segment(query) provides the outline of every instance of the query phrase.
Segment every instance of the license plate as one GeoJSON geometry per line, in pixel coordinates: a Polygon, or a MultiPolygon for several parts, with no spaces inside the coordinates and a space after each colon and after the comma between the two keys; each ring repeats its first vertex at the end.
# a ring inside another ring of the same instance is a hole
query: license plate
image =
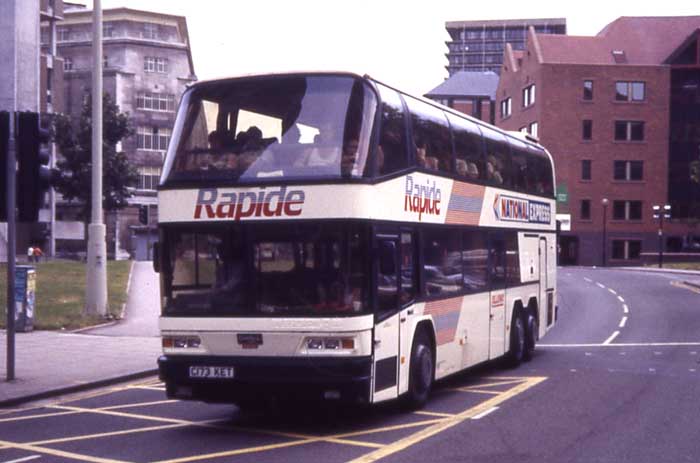
{"type": "Polygon", "coordinates": [[[217,379],[234,379],[234,367],[203,366],[189,366],[189,377],[192,378],[217,379]]]}

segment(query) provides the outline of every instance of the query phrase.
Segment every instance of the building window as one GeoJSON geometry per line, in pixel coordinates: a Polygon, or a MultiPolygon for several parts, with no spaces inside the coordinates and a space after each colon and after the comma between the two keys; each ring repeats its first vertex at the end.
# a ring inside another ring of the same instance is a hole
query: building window
{"type": "Polygon", "coordinates": [[[644,122],[640,121],[615,121],[615,141],[644,141],[644,122]]]}
{"type": "Polygon", "coordinates": [[[613,201],[613,220],[639,221],[642,220],[642,201],[613,201]]]}
{"type": "Polygon", "coordinates": [[[148,39],[156,40],[159,38],[158,29],[158,25],[156,24],[149,23],[145,23],[142,37],[148,39]]]}
{"type": "Polygon", "coordinates": [[[72,71],[73,69],[73,62],[71,58],[66,57],[64,60],[63,67],[64,71],[72,71]]]}
{"type": "Polygon", "coordinates": [[[164,58],[156,57],[144,57],[144,71],[147,72],[168,73],[168,60],[164,58]]]}
{"type": "Polygon", "coordinates": [[[137,100],[136,105],[137,109],[164,112],[174,112],[175,108],[175,99],[173,94],[156,93],[146,92],[139,92],[137,95],[137,100]]]}
{"type": "Polygon", "coordinates": [[[590,160],[582,160],[581,163],[581,180],[585,180],[588,181],[592,180],[592,161],[590,160]]]}
{"type": "Polygon", "coordinates": [[[154,127],[138,127],[137,132],[137,149],[153,151],[166,151],[167,149],[171,134],[171,130],[169,129],[154,127]]]}
{"type": "Polygon", "coordinates": [[[645,83],[643,82],[616,81],[616,101],[645,101],[645,83]]]}
{"type": "Polygon", "coordinates": [[[582,123],[582,139],[585,140],[592,140],[592,120],[583,120],[582,123]]]}
{"type": "Polygon", "coordinates": [[[106,23],[104,24],[103,25],[103,37],[106,38],[110,38],[114,36],[114,28],[112,24],[106,23]]]}
{"type": "Polygon", "coordinates": [[[614,180],[629,181],[639,181],[643,180],[643,161],[614,161],[614,180]]]}
{"type": "Polygon", "coordinates": [[[580,219],[583,220],[590,220],[591,218],[591,201],[588,199],[583,199],[585,200],[581,200],[580,207],[580,219]]]}
{"type": "Polygon", "coordinates": [[[57,41],[60,42],[65,42],[70,40],[70,33],[69,29],[65,28],[57,28],[57,41]]]}
{"type": "Polygon", "coordinates": [[[583,100],[588,101],[594,100],[593,99],[593,81],[589,80],[585,80],[583,84],[583,100]]]}
{"type": "Polygon", "coordinates": [[[538,124],[537,122],[533,122],[529,124],[528,129],[529,134],[536,138],[538,137],[538,124]]]}
{"type": "Polygon", "coordinates": [[[613,240],[612,245],[612,259],[631,260],[636,260],[640,258],[641,252],[641,241],[637,240],[613,240]]]}
{"type": "Polygon", "coordinates": [[[139,189],[144,190],[156,190],[158,185],[161,173],[161,167],[153,167],[145,166],[138,168],[139,176],[139,189]]]}
{"type": "Polygon", "coordinates": [[[533,84],[523,89],[522,94],[523,92],[523,107],[528,107],[535,103],[535,85],[533,84]]]}
{"type": "Polygon", "coordinates": [[[501,118],[504,118],[509,117],[512,113],[512,99],[509,97],[501,101],[500,109],[501,111],[501,118]]]}

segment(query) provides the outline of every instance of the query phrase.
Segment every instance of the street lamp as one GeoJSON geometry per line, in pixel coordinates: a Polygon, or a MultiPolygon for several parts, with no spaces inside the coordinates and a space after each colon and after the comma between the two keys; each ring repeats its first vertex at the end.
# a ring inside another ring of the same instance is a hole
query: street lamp
{"type": "Polygon", "coordinates": [[[653,205],[652,208],[654,212],[653,217],[655,219],[659,219],[659,228],[658,232],[659,240],[659,258],[658,265],[660,269],[663,265],[663,228],[664,218],[669,219],[671,218],[670,214],[671,206],[666,203],[663,207],[658,205],[653,205]]]}
{"type": "Polygon", "coordinates": [[[602,266],[605,267],[606,265],[607,231],[606,229],[607,221],[607,208],[609,201],[607,198],[603,198],[601,201],[603,208],[603,229],[602,252],[602,266]]]}

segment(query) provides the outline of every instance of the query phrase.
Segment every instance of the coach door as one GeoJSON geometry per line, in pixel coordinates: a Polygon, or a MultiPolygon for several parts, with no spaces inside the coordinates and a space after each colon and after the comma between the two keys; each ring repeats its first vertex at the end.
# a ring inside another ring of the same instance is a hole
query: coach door
{"type": "Polygon", "coordinates": [[[489,283],[490,287],[489,308],[489,332],[490,336],[489,349],[489,359],[500,357],[505,353],[506,327],[506,299],[505,295],[506,277],[506,249],[504,236],[500,233],[494,233],[490,235],[489,252],[489,283]]]}
{"type": "MultiPolygon", "coordinates": [[[[547,237],[541,237],[539,241],[540,286],[539,301],[539,307],[546,309],[546,325],[549,326],[554,322],[554,315],[552,270],[549,266],[554,264],[549,259],[547,237]]],[[[540,314],[545,313],[540,309],[540,314]]],[[[540,319],[540,326],[543,320],[540,319]]]]}
{"type": "Polygon", "coordinates": [[[372,383],[373,401],[380,401],[396,397],[398,393],[398,373],[400,317],[399,311],[400,305],[399,295],[400,281],[399,275],[400,265],[400,237],[398,231],[382,229],[375,232],[374,241],[374,257],[373,262],[375,313],[373,385],[372,383]]]}

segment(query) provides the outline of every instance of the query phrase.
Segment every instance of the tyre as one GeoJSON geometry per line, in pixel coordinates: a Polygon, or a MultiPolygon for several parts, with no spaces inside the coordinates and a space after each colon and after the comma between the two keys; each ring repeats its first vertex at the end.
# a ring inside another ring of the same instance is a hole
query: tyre
{"type": "Polygon", "coordinates": [[[523,358],[526,362],[533,358],[536,345],[539,335],[539,326],[536,317],[532,313],[528,313],[526,317],[525,326],[525,346],[523,358]]]}
{"type": "Polygon", "coordinates": [[[421,408],[426,403],[431,391],[435,376],[434,365],[434,358],[432,344],[428,335],[422,330],[416,333],[411,350],[411,354],[409,374],[409,387],[404,399],[406,406],[411,409],[421,408]]]}
{"type": "Polygon", "coordinates": [[[510,347],[507,353],[506,358],[507,366],[514,368],[520,365],[523,360],[525,351],[525,323],[519,311],[515,310],[513,315],[513,319],[511,324],[510,337],[510,347]]]}

